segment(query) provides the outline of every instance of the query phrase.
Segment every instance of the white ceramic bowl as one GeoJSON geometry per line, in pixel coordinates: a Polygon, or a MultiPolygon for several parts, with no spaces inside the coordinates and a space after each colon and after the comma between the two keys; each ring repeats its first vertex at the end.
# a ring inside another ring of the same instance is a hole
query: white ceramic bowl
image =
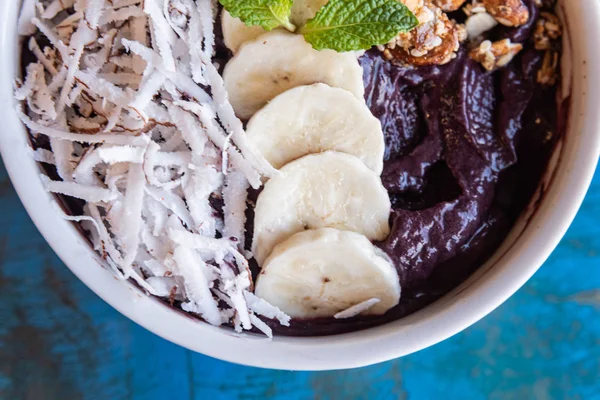
{"type": "Polygon", "coordinates": [[[591,182],[600,151],[600,56],[597,50],[597,39],[600,35],[600,2],[593,0],[563,0],[562,5],[568,24],[572,52],[572,100],[568,133],[554,157],[555,173],[548,173],[545,181],[547,187],[540,206],[534,212],[528,211],[529,224],[522,219],[493,258],[461,286],[430,306],[400,320],[358,332],[327,337],[305,338],[277,337],[271,341],[255,335],[237,335],[227,329],[214,327],[194,320],[141,293],[137,288],[114,278],[110,271],[100,266],[98,258],[71,223],[62,219],[51,205],[52,197],[44,190],[38,177],[40,170],[28,152],[27,135],[14,110],[13,83],[19,61],[16,28],[19,0],[0,0],[0,107],[0,118],[3,127],[0,137],[0,150],[11,179],[30,216],[48,242],[69,268],[89,287],[108,303],[135,322],[166,339],[195,351],[217,358],[250,366],[295,370],[320,370],[359,367],[399,357],[433,345],[459,332],[491,312],[523,285],[545,261],[569,227],[591,182]]]}

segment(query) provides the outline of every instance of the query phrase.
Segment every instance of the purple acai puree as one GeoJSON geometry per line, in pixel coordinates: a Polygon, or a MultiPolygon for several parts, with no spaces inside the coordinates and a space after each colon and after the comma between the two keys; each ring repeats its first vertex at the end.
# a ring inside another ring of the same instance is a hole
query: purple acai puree
{"type": "Polygon", "coordinates": [[[528,0],[531,18],[527,24],[518,28],[497,27],[487,34],[491,41],[507,37],[525,47],[508,66],[494,72],[488,72],[468,57],[466,47],[460,50],[456,59],[446,65],[413,69],[396,66],[382,58],[378,49],[369,50],[360,60],[364,70],[366,103],[382,123],[386,145],[385,164],[382,179],[392,201],[391,233],[387,240],[377,244],[394,262],[398,270],[402,288],[400,304],[382,317],[358,317],[346,320],[332,319],[293,321],[290,328],[273,325],[278,333],[290,335],[325,335],[355,330],[401,318],[433,302],[461,283],[490,257],[506,236],[537,188],[558,138],[563,134],[568,102],[557,106],[557,86],[548,87],[538,84],[536,78],[545,53],[534,49],[532,35],[540,10],[528,0]]]}

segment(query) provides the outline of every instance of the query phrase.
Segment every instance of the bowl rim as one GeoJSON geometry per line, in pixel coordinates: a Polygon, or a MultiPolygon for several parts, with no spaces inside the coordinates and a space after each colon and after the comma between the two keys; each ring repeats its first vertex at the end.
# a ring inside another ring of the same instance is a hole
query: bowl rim
{"type": "Polygon", "coordinates": [[[52,207],[53,197],[44,190],[38,176],[40,169],[30,156],[24,127],[17,118],[12,91],[17,62],[16,22],[20,2],[8,1],[0,3],[0,17],[5,23],[0,26],[0,116],[7,131],[0,136],[0,151],[12,183],[31,218],[48,243],[73,273],[101,298],[128,318],[163,338],[194,351],[222,360],[255,367],[294,370],[324,370],[354,368],[394,359],[431,346],[465,329],[491,312],[515,292],[534,274],[555,248],[575,217],[592,180],[600,152],[600,113],[595,112],[594,105],[600,103],[600,92],[586,89],[600,87],[600,55],[596,55],[593,38],[600,34],[600,27],[594,23],[600,19],[600,2],[582,2],[567,8],[568,22],[578,20],[577,24],[569,24],[571,37],[583,38],[574,46],[573,53],[582,57],[573,66],[574,75],[571,113],[567,139],[561,153],[557,171],[530,223],[520,240],[502,246],[493,258],[461,286],[429,306],[402,319],[365,330],[325,337],[276,337],[272,340],[250,334],[238,334],[197,321],[165,305],[156,299],[144,295],[130,284],[117,280],[111,272],[99,266],[99,258],[73,225],[59,216],[52,207]]]}

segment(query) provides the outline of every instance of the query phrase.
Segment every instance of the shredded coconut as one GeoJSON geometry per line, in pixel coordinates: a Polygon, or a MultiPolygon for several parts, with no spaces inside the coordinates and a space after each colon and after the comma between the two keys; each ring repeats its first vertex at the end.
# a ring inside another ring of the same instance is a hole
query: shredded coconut
{"type": "Polygon", "coordinates": [[[107,189],[82,185],[74,182],[56,181],[51,180],[45,175],[41,175],[42,181],[46,189],[51,192],[60,194],[84,200],[90,203],[109,202],[113,200],[117,197],[117,194],[107,189]]]}
{"type": "Polygon", "coordinates": [[[256,313],[264,316],[271,319],[277,319],[283,326],[288,326],[291,318],[286,314],[276,307],[272,305],[250,292],[246,291],[244,295],[250,309],[256,313]]]}
{"type": "Polygon", "coordinates": [[[17,22],[18,32],[21,35],[32,35],[36,33],[36,28],[32,21],[35,16],[36,12],[36,0],[24,0],[22,5],[20,14],[19,18],[17,22]]]}
{"type": "Polygon", "coordinates": [[[253,325],[262,332],[269,338],[273,338],[272,330],[267,324],[256,316],[256,315],[252,314],[251,316],[250,314],[250,320],[252,324],[253,325]]]}
{"type": "Polygon", "coordinates": [[[87,230],[94,249],[119,278],[131,280],[149,294],[165,298],[172,304],[215,325],[228,324],[239,332],[256,328],[271,338],[272,330],[259,316],[288,325],[290,318],[278,309],[252,294],[253,284],[248,262],[244,255],[245,217],[248,187],[260,188],[263,178],[278,173],[246,139],[242,123],[234,114],[220,75],[212,62],[215,44],[214,23],[217,8],[215,0],[24,0],[18,31],[28,37],[28,47],[35,61],[27,66],[24,80],[16,82],[15,96],[21,103],[16,112],[34,138],[49,137],[49,146],[36,147],[31,154],[35,160],[54,167],[61,180],[52,180],[43,174],[42,181],[49,192],[84,200],[83,215],[62,215],[87,230]]]}
{"type": "Polygon", "coordinates": [[[354,317],[368,310],[376,304],[382,301],[378,298],[372,298],[352,306],[347,309],[340,312],[334,315],[334,318],[339,319],[345,319],[354,317]]]}
{"type": "Polygon", "coordinates": [[[246,217],[245,213],[246,207],[248,184],[247,180],[240,172],[232,172],[226,176],[226,184],[223,189],[224,211],[225,218],[224,223],[224,237],[238,241],[241,248],[244,248],[245,227],[246,217]]]}
{"type": "Polygon", "coordinates": [[[53,153],[50,151],[45,149],[39,148],[34,150],[32,155],[35,161],[42,163],[53,165],[56,165],[55,157],[53,153]]]}

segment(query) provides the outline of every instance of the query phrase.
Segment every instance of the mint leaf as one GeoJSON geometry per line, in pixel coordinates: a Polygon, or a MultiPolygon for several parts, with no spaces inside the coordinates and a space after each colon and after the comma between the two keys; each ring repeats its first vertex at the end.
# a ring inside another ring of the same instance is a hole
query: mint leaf
{"type": "Polygon", "coordinates": [[[293,32],[296,28],[290,21],[289,17],[291,13],[291,9],[293,4],[293,0],[219,0],[223,6],[232,16],[241,19],[247,26],[260,26],[268,31],[281,26],[293,32]]]}
{"type": "Polygon", "coordinates": [[[418,25],[418,20],[406,6],[397,0],[331,0],[322,7],[313,19],[309,20],[299,31],[316,50],[331,49],[342,52],[368,49],[373,46],[387,43],[399,33],[409,31],[418,25]]]}

